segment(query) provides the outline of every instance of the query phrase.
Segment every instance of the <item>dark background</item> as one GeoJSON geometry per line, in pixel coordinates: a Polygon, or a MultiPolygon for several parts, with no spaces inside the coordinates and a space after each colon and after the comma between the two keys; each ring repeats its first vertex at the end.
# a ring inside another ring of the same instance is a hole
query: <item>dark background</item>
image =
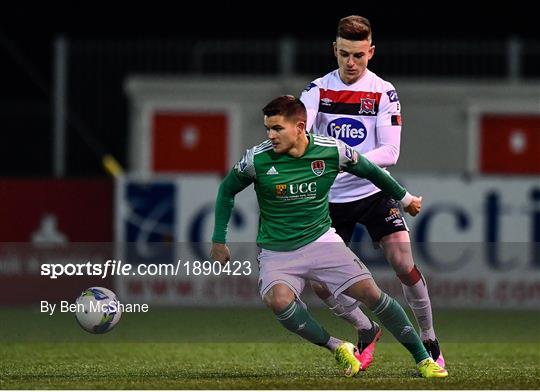
{"type": "MultiPolygon", "coordinates": [[[[537,41],[540,36],[536,14],[529,10],[501,8],[469,9],[470,5],[446,2],[431,7],[399,5],[380,3],[330,9],[314,7],[308,3],[291,10],[288,2],[264,3],[246,3],[241,11],[229,5],[190,4],[187,12],[181,3],[168,5],[152,2],[133,4],[61,5],[3,5],[0,14],[0,124],[3,138],[0,144],[0,176],[49,176],[52,171],[51,148],[52,138],[51,95],[53,41],[61,33],[72,43],[109,42],[128,40],[163,40],[246,39],[278,39],[287,35],[300,41],[319,40],[333,41],[337,21],[348,14],[359,14],[370,18],[374,32],[374,41],[411,39],[428,40],[506,40],[511,37],[518,37],[526,41],[537,41]]],[[[79,64],[90,61],[73,51],[69,60],[70,73],[68,81],[70,110],[80,123],[76,130],[72,124],[68,129],[68,176],[105,176],[98,159],[102,151],[110,152],[124,165],[126,156],[127,104],[122,87],[123,79],[128,72],[181,74],[188,72],[180,66],[146,66],[134,60],[123,66],[112,65],[104,70],[98,81],[79,64]],[[80,131],[80,127],[96,146],[91,149],[80,131]],[[98,108],[98,104],[109,109],[105,111],[98,108]]],[[[237,70],[237,74],[245,74],[244,70],[237,70]]]]}
{"type": "Polygon", "coordinates": [[[2,31],[9,32],[32,41],[46,40],[55,34],[63,32],[79,36],[99,37],[144,35],[158,37],[171,35],[197,37],[213,37],[234,36],[242,38],[247,36],[268,37],[290,34],[300,37],[324,37],[334,32],[336,23],[341,17],[352,14],[364,15],[370,19],[377,37],[449,38],[453,36],[457,37],[504,38],[511,34],[540,37],[536,13],[527,7],[495,6],[472,7],[474,3],[442,2],[430,6],[422,5],[393,4],[389,2],[377,2],[370,5],[360,1],[355,8],[349,6],[330,8],[314,7],[314,2],[294,5],[283,2],[266,3],[258,2],[246,3],[239,11],[239,6],[221,3],[217,5],[207,2],[199,4],[189,3],[189,11],[180,3],[165,5],[159,2],[149,2],[137,4],[133,3],[94,4],[90,6],[82,4],[48,5],[3,5],[1,15],[2,31]]]}

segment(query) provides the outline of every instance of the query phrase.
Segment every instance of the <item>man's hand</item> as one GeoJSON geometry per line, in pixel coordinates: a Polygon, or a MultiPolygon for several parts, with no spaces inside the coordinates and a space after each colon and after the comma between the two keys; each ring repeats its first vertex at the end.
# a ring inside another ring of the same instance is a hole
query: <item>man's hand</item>
{"type": "Polygon", "coordinates": [[[212,261],[218,261],[223,265],[230,261],[230,251],[226,244],[216,243],[212,243],[212,249],[211,247],[210,257],[212,261]]]}
{"type": "Polygon", "coordinates": [[[420,212],[422,203],[422,197],[413,196],[413,198],[411,202],[408,206],[403,209],[412,216],[415,216],[420,212]]]}

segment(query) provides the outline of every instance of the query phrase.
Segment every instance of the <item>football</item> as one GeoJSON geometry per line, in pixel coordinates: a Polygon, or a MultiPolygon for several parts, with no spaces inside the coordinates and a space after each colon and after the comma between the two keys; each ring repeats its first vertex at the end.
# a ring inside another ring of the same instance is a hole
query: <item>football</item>
{"type": "Polygon", "coordinates": [[[76,313],[75,311],[76,320],[83,329],[91,333],[98,334],[102,334],[112,330],[119,321],[121,317],[121,309],[116,294],[112,291],[106,288],[100,287],[92,287],[83,291],[76,300],[76,313]]]}

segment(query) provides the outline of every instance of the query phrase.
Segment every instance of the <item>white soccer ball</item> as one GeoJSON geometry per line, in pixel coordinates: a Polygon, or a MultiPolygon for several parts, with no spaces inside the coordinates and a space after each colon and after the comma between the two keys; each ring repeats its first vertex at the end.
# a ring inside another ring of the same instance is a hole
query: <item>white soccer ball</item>
{"type": "Polygon", "coordinates": [[[82,292],[76,300],[77,310],[75,314],[77,321],[82,328],[90,333],[99,334],[105,333],[111,330],[119,321],[121,317],[121,311],[118,300],[115,293],[106,288],[100,287],[92,287],[82,292]]]}

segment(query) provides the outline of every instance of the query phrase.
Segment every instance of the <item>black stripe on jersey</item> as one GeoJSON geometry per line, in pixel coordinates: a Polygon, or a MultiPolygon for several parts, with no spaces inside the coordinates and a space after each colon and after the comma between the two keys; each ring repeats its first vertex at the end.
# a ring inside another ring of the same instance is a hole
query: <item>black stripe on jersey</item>
{"type": "Polygon", "coordinates": [[[375,103],[373,112],[360,111],[361,107],[360,103],[356,103],[352,104],[348,103],[319,103],[319,112],[333,114],[356,115],[372,116],[376,116],[378,112],[378,105],[375,103]]]}

